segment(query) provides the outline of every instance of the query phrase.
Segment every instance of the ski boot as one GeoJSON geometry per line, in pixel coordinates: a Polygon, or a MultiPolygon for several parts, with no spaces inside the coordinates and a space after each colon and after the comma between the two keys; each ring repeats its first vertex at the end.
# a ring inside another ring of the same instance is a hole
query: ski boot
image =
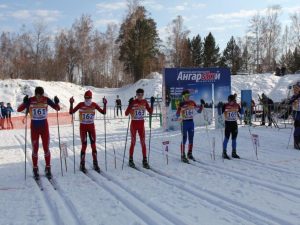
{"type": "Polygon", "coordinates": [[[227,154],[226,150],[223,150],[222,157],[223,159],[227,159],[230,160],[229,156],[227,154]]]}
{"type": "Polygon", "coordinates": [[[50,166],[46,166],[45,169],[45,176],[49,179],[53,178],[52,177],[51,168],[50,166]]]}
{"type": "Polygon", "coordinates": [[[194,157],[193,156],[191,151],[189,151],[187,155],[187,158],[191,160],[196,161],[194,157]]]}
{"type": "Polygon", "coordinates": [[[87,173],[87,170],[84,163],[80,163],[80,171],[84,172],[82,173],[87,173]]]}
{"type": "Polygon", "coordinates": [[[188,151],[187,158],[191,160],[196,161],[192,154],[193,144],[189,144],[188,147],[188,151]]]}
{"type": "Polygon", "coordinates": [[[144,168],[146,169],[150,169],[150,167],[147,161],[147,158],[145,157],[142,162],[144,168]]]}
{"type": "Polygon", "coordinates": [[[95,161],[93,161],[93,167],[96,172],[100,173],[100,166],[99,168],[98,163],[95,159],[95,161]]]}
{"type": "Polygon", "coordinates": [[[40,176],[39,178],[39,172],[38,167],[34,167],[33,170],[33,175],[35,180],[39,180],[40,176]]]}
{"type": "Polygon", "coordinates": [[[187,159],[185,154],[184,153],[181,157],[181,161],[185,163],[189,163],[189,160],[187,159]]]}
{"type": "Polygon", "coordinates": [[[132,157],[130,157],[129,160],[129,165],[128,163],[129,167],[134,168],[135,168],[135,165],[132,157]]]}
{"type": "Polygon", "coordinates": [[[233,149],[232,152],[232,156],[231,154],[232,158],[235,158],[240,159],[239,155],[237,155],[236,150],[237,149],[233,149]]]}

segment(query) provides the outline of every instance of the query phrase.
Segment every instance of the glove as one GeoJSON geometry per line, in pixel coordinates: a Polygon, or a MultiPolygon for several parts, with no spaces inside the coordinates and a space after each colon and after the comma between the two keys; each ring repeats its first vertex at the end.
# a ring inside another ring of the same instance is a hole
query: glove
{"type": "Polygon", "coordinates": [[[155,101],[155,100],[154,96],[152,96],[150,100],[151,106],[152,109],[155,101]]]}
{"type": "Polygon", "coordinates": [[[74,102],[74,98],[72,96],[69,100],[70,104],[73,104],[74,102]]]}
{"type": "Polygon", "coordinates": [[[54,98],[54,102],[55,104],[59,104],[59,102],[60,102],[58,97],[56,95],[54,98]]]}
{"type": "Polygon", "coordinates": [[[202,99],[200,100],[201,104],[201,105],[205,105],[205,101],[202,99]]]}
{"type": "Polygon", "coordinates": [[[106,105],[107,103],[107,99],[105,97],[101,100],[103,100],[103,104],[106,105]]]}
{"type": "Polygon", "coordinates": [[[27,94],[23,99],[23,103],[27,105],[29,102],[29,98],[27,94]]]}
{"type": "Polygon", "coordinates": [[[132,98],[130,98],[128,102],[129,102],[129,105],[131,105],[131,103],[135,100],[132,98]]]}

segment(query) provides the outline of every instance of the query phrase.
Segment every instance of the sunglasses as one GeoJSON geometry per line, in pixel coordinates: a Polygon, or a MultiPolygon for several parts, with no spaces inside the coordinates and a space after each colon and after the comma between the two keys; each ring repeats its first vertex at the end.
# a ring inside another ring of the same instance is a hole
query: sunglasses
{"type": "Polygon", "coordinates": [[[182,96],[187,97],[191,96],[189,95],[191,94],[185,94],[182,96]]]}
{"type": "Polygon", "coordinates": [[[143,93],[138,93],[135,95],[139,96],[143,96],[145,94],[143,93]]]}
{"type": "Polygon", "coordinates": [[[86,99],[91,99],[93,97],[83,97],[86,99]]]}

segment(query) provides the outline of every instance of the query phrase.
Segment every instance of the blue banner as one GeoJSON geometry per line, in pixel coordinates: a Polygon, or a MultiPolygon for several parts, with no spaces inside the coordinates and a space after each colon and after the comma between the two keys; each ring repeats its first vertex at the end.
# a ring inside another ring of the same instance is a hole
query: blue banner
{"type": "MultiPolygon", "coordinates": [[[[171,130],[180,128],[176,119],[175,115],[177,106],[182,99],[181,95],[182,91],[188,89],[191,95],[190,99],[196,102],[196,104],[200,104],[200,100],[203,99],[206,103],[206,113],[212,115],[212,110],[213,102],[216,107],[219,102],[227,102],[227,98],[231,91],[231,76],[229,68],[165,68],[164,75],[164,82],[163,86],[166,111],[164,117],[166,121],[166,129],[171,129],[171,130]]],[[[208,121],[201,122],[200,117],[199,119],[195,117],[194,120],[196,125],[202,125],[208,121]]],[[[210,115],[210,119],[213,117],[210,115]]]]}

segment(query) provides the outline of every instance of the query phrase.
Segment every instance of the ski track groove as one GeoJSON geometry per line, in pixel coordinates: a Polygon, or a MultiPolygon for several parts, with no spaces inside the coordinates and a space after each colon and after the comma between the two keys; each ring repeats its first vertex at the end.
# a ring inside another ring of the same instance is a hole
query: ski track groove
{"type": "MultiPolygon", "coordinates": [[[[229,176],[241,181],[246,180],[253,184],[267,188],[273,191],[277,191],[281,193],[290,195],[290,196],[299,198],[300,200],[299,188],[292,187],[289,185],[282,184],[277,182],[271,181],[274,185],[262,181],[258,178],[252,175],[250,177],[249,175],[233,169],[228,168],[227,167],[225,171],[223,170],[225,169],[220,166],[216,165],[211,165],[202,161],[201,162],[197,161],[195,162],[191,161],[191,165],[192,165],[199,168],[208,170],[209,169],[212,171],[217,171],[222,174],[229,176]],[[283,186],[291,190],[282,189],[281,186],[283,186]]],[[[175,152],[173,153],[168,152],[169,156],[176,159],[181,156],[176,156],[175,152]]],[[[151,150],[158,154],[160,153],[158,149],[157,148],[152,146],[151,150]]]]}
{"type": "MultiPolygon", "coordinates": [[[[258,225],[273,224],[265,220],[267,213],[262,212],[251,207],[247,206],[225,197],[214,193],[215,192],[208,192],[199,186],[195,185],[191,185],[191,183],[185,180],[178,179],[174,177],[161,173],[151,168],[150,170],[153,174],[149,173],[148,170],[139,167],[135,169],[132,169],[150,177],[154,177],[166,184],[171,186],[175,186],[182,191],[192,195],[199,199],[203,201],[204,200],[208,202],[209,204],[219,208],[226,211],[230,214],[233,214],[248,222],[250,221],[248,220],[253,218],[257,219],[252,223],[258,225]],[[228,202],[220,205],[220,200],[223,202],[228,202]],[[191,188],[185,187],[187,183],[191,188]],[[163,178],[153,175],[155,174],[156,174],[163,178]],[[257,213],[258,215],[254,214],[253,211],[257,213]],[[171,179],[172,181],[167,180],[171,179]]],[[[280,223],[287,225],[293,225],[288,222],[281,220],[285,223],[280,223]]],[[[274,224],[277,224],[280,219],[276,218],[274,224]]],[[[267,219],[274,217],[270,215],[267,219]]],[[[102,145],[99,144],[102,149],[102,145]]]]}
{"type": "MultiPolygon", "coordinates": [[[[94,182],[98,185],[103,188],[117,199],[121,201],[126,207],[142,220],[146,223],[150,225],[153,224],[159,224],[146,214],[133,204],[128,201],[120,194],[116,191],[110,187],[104,182],[103,181],[99,181],[99,177],[97,178],[93,175],[92,175],[90,171],[94,171],[92,172],[96,174],[94,175],[100,176],[106,180],[111,182],[120,189],[128,194],[133,198],[140,204],[148,208],[163,219],[165,222],[164,224],[187,225],[185,222],[161,208],[157,207],[155,204],[151,203],[145,203],[145,199],[136,193],[135,193],[127,188],[120,182],[118,181],[114,178],[106,173],[105,173],[102,169],[100,174],[98,174],[92,169],[91,168],[86,175],[94,182]]],[[[91,167],[90,163],[87,162],[85,163],[89,165],[90,169],[91,167]]],[[[162,219],[158,220],[161,222],[162,219]]]]}
{"type": "Polygon", "coordinates": [[[202,190],[203,188],[188,181],[183,180],[177,177],[163,173],[162,171],[151,169],[147,174],[151,172],[156,175],[157,174],[165,180],[168,178],[173,180],[176,182],[170,182],[169,181],[170,185],[175,185],[176,187],[180,187],[190,193],[203,200],[203,199],[211,203],[219,206],[221,204],[221,208],[225,209],[229,212],[233,212],[237,215],[246,220],[255,218],[255,221],[252,221],[256,224],[269,224],[269,220],[274,222],[274,224],[278,224],[292,225],[291,223],[280,218],[267,213],[245,204],[238,202],[214,192],[207,190],[202,190]],[[200,191],[210,195],[212,195],[208,197],[203,194],[199,193],[200,191]],[[222,204],[220,202],[219,200],[227,202],[222,204]],[[193,188],[186,187],[185,183],[193,188]],[[231,204],[231,206],[228,205],[231,204]]]}
{"type": "MultiPolygon", "coordinates": [[[[96,171],[92,169],[90,169],[87,174],[85,174],[92,182],[99,186],[106,191],[116,199],[120,201],[123,205],[135,215],[139,218],[146,223],[150,225],[159,223],[155,221],[149,216],[133,204],[131,203],[124,197],[104,182],[103,181],[99,181],[99,177],[97,178],[95,177],[100,176],[108,182],[112,182],[115,186],[121,190],[121,192],[124,192],[130,195],[137,203],[138,204],[143,206],[146,207],[151,210],[156,214],[162,218],[158,221],[164,220],[164,224],[187,225],[187,224],[182,221],[178,220],[177,218],[175,219],[167,217],[160,212],[160,210],[153,210],[153,208],[143,202],[146,202],[142,200],[141,199],[136,197],[136,194],[130,191],[125,187],[122,186],[124,185],[119,185],[117,181],[108,176],[103,174],[103,169],[99,175],[96,171]],[[96,176],[95,176],[91,174],[92,171],[96,176]],[[176,222],[180,221],[180,223],[176,222]]],[[[88,164],[90,168],[92,168],[92,165],[88,162],[86,162],[87,166],[88,164]]],[[[80,170],[79,173],[83,173],[80,170]]],[[[75,150],[76,152],[76,148],[75,146],[75,150]]],[[[70,159],[68,158],[68,160],[72,160],[70,159]]]]}
{"type": "MultiPolygon", "coordinates": [[[[54,224],[62,224],[69,225],[72,220],[71,224],[78,225],[85,225],[85,223],[76,215],[79,215],[76,209],[72,203],[65,195],[57,182],[56,181],[57,189],[56,191],[53,186],[48,179],[40,175],[40,178],[43,186],[43,190],[38,190],[42,192],[44,202],[47,206],[48,210],[52,215],[52,218],[55,219],[54,224]],[[57,207],[56,201],[53,199],[53,195],[57,196],[59,200],[59,204],[63,205],[64,207],[64,214],[63,216],[58,212],[62,210],[61,209],[57,207]],[[68,219],[66,223],[63,218],[64,218],[67,217],[68,219]],[[47,185],[44,184],[47,183],[47,185]],[[48,187],[51,186],[50,188],[48,187]]],[[[20,146],[21,153],[25,154],[24,149],[22,149],[22,143],[20,139],[15,135],[16,140],[19,142],[20,146]]],[[[27,163],[31,161],[30,155],[26,154],[27,163]]],[[[34,179],[33,177],[30,178],[34,179]]],[[[37,184],[34,185],[37,186],[37,184]]]]}
{"type": "MultiPolygon", "coordinates": [[[[111,182],[119,188],[126,192],[128,194],[141,204],[153,211],[157,214],[162,218],[164,219],[164,223],[166,224],[187,225],[187,224],[171,215],[165,212],[161,212],[164,210],[158,208],[152,204],[147,203],[147,205],[140,196],[125,187],[113,178],[102,171],[101,172],[100,174],[96,174],[94,175],[99,175],[106,179],[106,180],[111,182]]],[[[87,174],[87,176],[99,185],[103,185],[109,192],[119,200],[130,210],[136,215],[140,218],[146,223],[150,225],[153,224],[157,224],[158,222],[154,220],[149,216],[133,204],[129,202],[126,198],[122,197],[122,195],[114,191],[110,190],[110,188],[104,183],[106,182],[100,182],[98,177],[97,179],[93,174],[87,174]]],[[[96,173],[98,172],[93,172],[96,173]]]]}

